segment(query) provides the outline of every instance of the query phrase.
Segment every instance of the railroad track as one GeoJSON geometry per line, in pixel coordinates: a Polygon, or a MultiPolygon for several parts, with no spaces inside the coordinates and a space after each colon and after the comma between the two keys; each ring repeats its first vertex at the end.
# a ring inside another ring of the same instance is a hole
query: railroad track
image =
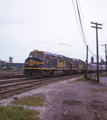
{"type": "Polygon", "coordinates": [[[5,75],[0,75],[0,80],[5,79],[6,79],[19,78],[24,78],[23,74],[18,75],[14,74],[16,75],[12,74],[3,74],[5,75]]]}
{"type": "MultiPolygon", "coordinates": [[[[4,80],[0,80],[0,99],[2,99],[7,98],[16,94],[23,93],[23,92],[31,90],[41,86],[42,85],[48,84],[48,83],[57,81],[61,80],[70,79],[76,77],[77,77],[77,75],[72,75],[73,76],[68,76],[52,77],[48,78],[36,79],[22,78],[14,79],[4,80]]],[[[81,75],[78,75],[78,77],[79,76],[81,75]]]]}

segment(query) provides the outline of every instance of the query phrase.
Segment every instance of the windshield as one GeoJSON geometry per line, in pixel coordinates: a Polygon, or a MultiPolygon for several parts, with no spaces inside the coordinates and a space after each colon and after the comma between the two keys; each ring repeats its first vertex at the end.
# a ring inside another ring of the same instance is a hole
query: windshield
{"type": "Polygon", "coordinates": [[[35,57],[35,55],[29,55],[29,57],[35,57]]]}
{"type": "Polygon", "coordinates": [[[36,57],[44,59],[44,55],[42,54],[37,54],[36,57]]]}

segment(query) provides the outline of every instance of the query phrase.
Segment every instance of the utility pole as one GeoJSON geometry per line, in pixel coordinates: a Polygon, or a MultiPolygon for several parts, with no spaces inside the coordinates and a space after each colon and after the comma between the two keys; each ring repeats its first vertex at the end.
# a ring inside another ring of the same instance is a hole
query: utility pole
{"type": "Polygon", "coordinates": [[[102,73],[102,57],[101,59],[101,75],[102,73]]]}
{"type": "Polygon", "coordinates": [[[87,76],[88,70],[88,46],[87,44],[87,48],[86,57],[86,80],[88,78],[88,74],[87,76]]]}
{"type": "Polygon", "coordinates": [[[100,27],[98,27],[98,25],[102,26],[103,25],[96,22],[97,23],[93,22],[92,22],[90,23],[95,25],[96,26],[92,26],[90,27],[96,28],[96,43],[97,49],[96,47],[97,55],[97,80],[99,83],[99,57],[98,44],[98,29],[103,29],[100,27]]]}
{"type": "Polygon", "coordinates": [[[107,73],[107,44],[102,45],[100,46],[105,46],[105,53],[106,65],[106,75],[107,73]]]}

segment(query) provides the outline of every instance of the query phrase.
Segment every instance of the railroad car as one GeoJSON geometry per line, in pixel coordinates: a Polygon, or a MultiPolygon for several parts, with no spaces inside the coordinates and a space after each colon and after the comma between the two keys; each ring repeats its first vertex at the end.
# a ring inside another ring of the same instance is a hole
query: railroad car
{"type": "MultiPolygon", "coordinates": [[[[97,72],[97,64],[88,64],[88,72],[97,72]]],[[[99,65],[99,71],[106,71],[106,65],[99,65]]]]}
{"type": "Polygon", "coordinates": [[[106,71],[106,65],[102,65],[102,68],[100,64],[100,70],[106,71]]]}
{"type": "Polygon", "coordinates": [[[97,65],[95,64],[91,64],[91,69],[90,67],[91,71],[90,69],[91,72],[96,72],[97,70],[97,65]]]}

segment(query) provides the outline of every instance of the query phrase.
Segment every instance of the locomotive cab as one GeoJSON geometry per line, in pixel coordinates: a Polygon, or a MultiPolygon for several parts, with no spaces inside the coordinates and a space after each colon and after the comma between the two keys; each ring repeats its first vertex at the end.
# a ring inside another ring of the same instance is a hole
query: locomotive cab
{"type": "Polygon", "coordinates": [[[45,60],[45,55],[42,51],[38,51],[36,50],[35,52],[35,50],[29,54],[30,59],[32,57],[37,57],[42,59],[45,60]]]}
{"type": "Polygon", "coordinates": [[[29,57],[25,60],[24,67],[24,76],[27,76],[25,77],[30,76],[41,76],[41,72],[43,67],[44,67],[45,63],[45,54],[41,51],[36,51],[38,50],[34,51],[36,50],[32,51],[29,55],[29,57]]]}

